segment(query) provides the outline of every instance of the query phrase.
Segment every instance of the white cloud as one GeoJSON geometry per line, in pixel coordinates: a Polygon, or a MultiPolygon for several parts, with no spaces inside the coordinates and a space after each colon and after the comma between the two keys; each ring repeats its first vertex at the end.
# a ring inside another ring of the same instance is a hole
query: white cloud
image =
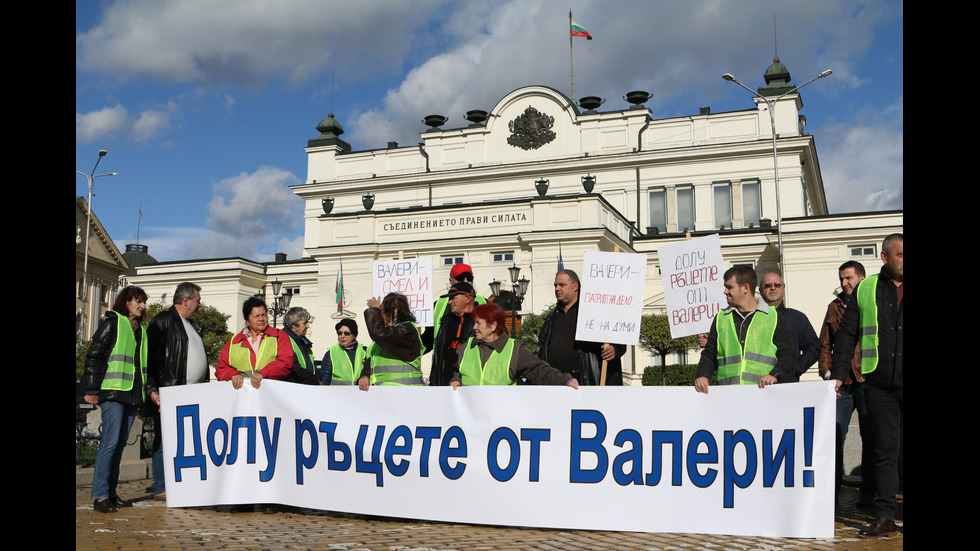
{"type": "MultiPolygon", "coordinates": [[[[578,0],[570,2],[576,22],[587,27],[595,39],[574,41],[575,96],[596,95],[606,98],[605,110],[628,106],[621,96],[636,88],[654,93],[647,105],[658,118],[696,113],[699,106],[747,98],[744,91],[722,81],[721,75],[729,71],[749,86],[760,86],[774,49],[772,26],[774,10],[778,17],[780,59],[790,68],[797,84],[833,65],[836,79],[825,79],[813,94],[828,96],[863,85],[866,78],[852,69],[869,48],[875,29],[888,19],[902,16],[891,1],[869,1],[854,5],[843,0],[793,4],[791,9],[781,2],[745,2],[737,3],[716,1],[651,3],[646,0],[629,0],[601,3],[578,0]]],[[[348,128],[349,140],[367,149],[391,140],[412,144],[424,128],[419,119],[433,112],[450,117],[446,129],[465,125],[462,115],[469,109],[489,109],[507,92],[530,83],[550,86],[570,95],[570,55],[568,43],[568,6],[540,0],[510,0],[495,4],[490,21],[483,25],[486,14],[472,12],[473,3],[461,3],[440,30],[452,38],[450,45],[413,67],[398,86],[389,90],[380,106],[337,117],[348,128]],[[470,33],[462,21],[470,21],[470,33]]]]}
{"type": "Polygon", "coordinates": [[[164,108],[144,110],[135,118],[129,116],[128,111],[120,104],[83,114],[76,113],[76,142],[83,143],[91,143],[101,139],[121,135],[135,142],[144,142],[152,139],[171,127],[173,119],[180,115],[180,110],[176,103],[170,101],[164,108]]]}
{"type": "MultiPolygon", "coordinates": [[[[300,182],[298,178],[290,172],[264,165],[251,174],[245,173],[222,180],[214,185],[215,193],[206,225],[210,231],[197,239],[186,258],[201,258],[239,256],[255,260],[271,259],[276,251],[266,252],[271,248],[287,245],[302,233],[303,223],[302,201],[297,198],[287,186],[300,182]]],[[[289,255],[295,259],[299,254],[289,255]]]]}
{"type": "Polygon", "coordinates": [[[91,143],[97,140],[119,133],[124,133],[132,126],[132,122],[128,117],[126,109],[119,105],[108,107],[85,114],[76,113],[76,142],[91,143]]]}
{"type": "Polygon", "coordinates": [[[831,213],[903,209],[904,177],[904,152],[902,118],[902,99],[876,115],[865,112],[866,118],[870,118],[865,125],[846,125],[840,124],[823,128],[821,132],[825,140],[819,144],[824,185],[828,203],[828,208],[831,213]]]}
{"type": "Polygon", "coordinates": [[[353,74],[396,69],[408,52],[403,46],[414,32],[432,16],[432,8],[443,2],[435,0],[364,2],[325,2],[321,0],[293,0],[278,2],[263,0],[174,0],[147,2],[118,0],[105,6],[99,24],[76,36],[77,63],[87,70],[108,73],[120,78],[148,78],[170,82],[233,83],[259,87],[269,78],[284,78],[295,85],[329,67],[343,69],[353,74]]]}

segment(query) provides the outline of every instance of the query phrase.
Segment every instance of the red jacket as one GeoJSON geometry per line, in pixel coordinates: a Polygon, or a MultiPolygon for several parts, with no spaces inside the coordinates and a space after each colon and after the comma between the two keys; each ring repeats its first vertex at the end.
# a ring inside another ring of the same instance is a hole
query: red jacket
{"type": "MultiPolygon", "coordinates": [[[[269,326],[265,331],[263,339],[268,338],[277,338],[277,350],[276,359],[258,371],[265,378],[276,380],[282,380],[287,378],[292,369],[294,361],[294,353],[289,339],[285,332],[269,326]]],[[[249,350],[252,363],[256,360],[255,352],[247,341],[246,330],[245,328],[226,343],[221,352],[215,371],[216,379],[220,381],[229,380],[240,371],[232,366],[229,361],[230,346],[240,346],[249,350]]]]}

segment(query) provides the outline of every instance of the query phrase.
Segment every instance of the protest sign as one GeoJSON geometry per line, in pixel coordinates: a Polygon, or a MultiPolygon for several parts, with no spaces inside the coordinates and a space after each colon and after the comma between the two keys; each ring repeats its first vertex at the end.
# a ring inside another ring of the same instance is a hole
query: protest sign
{"type": "Polygon", "coordinates": [[[259,390],[247,384],[237,391],[227,382],[161,388],[162,432],[168,507],[271,503],[363,514],[453,522],[573,529],[704,533],[782,537],[832,537],[834,528],[835,446],[835,395],[832,383],[823,381],[769,386],[719,386],[702,395],[690,387],[480,387],[372,387],[367,393],[354,387],[314,387],[264,379],[259,390]]]}
{"type": "Polygon", "coordinates": [[[728,306],[724,293],[724,262],[721,251],[719,234],[688,240],[658,248],[660,268],[672,339],[709,332],[711,323],[717,313],[728,306]]]}
{"type": "Polygon", "coordinates": [[[579,293],[579,309],[575,340],[632,345],[638,344],[645,283],[647,255],[643,254],[589,251],[585,253],[579,293]]]}
{"type": "Polygon", "coordinates": [[[372,266],[372,290],[373,296],[382,298],[392,292],[397,292],[405,295],[419,327],[433,326],[433,310],[434,296],[432,283],[433,279],[433,264],[432,257],[422,257],[399,260],[374,262],[372,266]]]}

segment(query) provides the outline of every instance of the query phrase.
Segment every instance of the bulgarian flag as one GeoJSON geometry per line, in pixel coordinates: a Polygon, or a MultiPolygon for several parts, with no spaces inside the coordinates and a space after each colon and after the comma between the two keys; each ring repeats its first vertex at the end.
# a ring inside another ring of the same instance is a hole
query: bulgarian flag
{"type": "Polygon", "coordinates": [[[342,310],[343,297],[344,287],[343,289],[342,268],[342,260],[339,265],[338,270],[335,287],[336,296],[336,300],[338,307],[338,311],[342,310]]]}
{"type": "Polygon", "coordinates": [[[582,26],[572,21],[571,26],[571,36],[576,37],[585,37],[589,40],[593,39],[592,35],[582,26]]]}

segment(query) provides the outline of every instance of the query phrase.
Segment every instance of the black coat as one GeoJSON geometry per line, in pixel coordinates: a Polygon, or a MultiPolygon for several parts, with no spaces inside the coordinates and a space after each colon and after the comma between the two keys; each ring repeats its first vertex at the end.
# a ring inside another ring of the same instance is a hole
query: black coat
{"type": "MultiPolygon", "coordinates": [[[[102,390],[101,386],[108,366],[108,358],[116,343],[118,314],[113,311],[108,311],[93,336],[85,361],[85,369],[82,381],[86,395],[99,395],[99,403],[107,401],[113,401],[140,407],[144,403],[146,396],[157,390],[153,377],[149,373],[144,390],[141,376],[135,377],[132,389],[127,391],[121,390],[102,390]]],[[[137,335],[137,346],[135,355],[137,375],[142,368],[139,364],[140,353],[141,347],[148,345],[141,338],[141,331],[137,335]]]]}
{"type": "MultiPolygon", "coordinates": [[[[149,342],[148,357],[148,373],[160,387],[183,385],[187,384],[187,361],[188,339],[183,323],[174,306],[168,310],[161,312],[155,317],[147,329],[149,342]]],[[[208,369],[205,378],[205,382],[210,380],[210,369],[208,369]]]]}
{"type": "MultiPolygon", "coordinates": [[[[599,386],[601,379],[601,368],[602,362],[601,353],[602,343],[576,340],[573,346],[579,361],[578,369],[566,371],[567,366],[551,365],[564,372],[570,372],[577,378],[580,385],[587,386],[599,386]]],[[[614,344],[615,358],[607,363],[606,386],[623,386],[621,358],[626,352],[626,345],[614,344]]],[[[543,323],[539,336],[539,345],[538,358],[550,363],[547,351],[552,328],[557,311],[562,306],[558,305],[548,316],[543,323]]],[[[571,308],[578,309],[578,301],[571,308]]]]}

